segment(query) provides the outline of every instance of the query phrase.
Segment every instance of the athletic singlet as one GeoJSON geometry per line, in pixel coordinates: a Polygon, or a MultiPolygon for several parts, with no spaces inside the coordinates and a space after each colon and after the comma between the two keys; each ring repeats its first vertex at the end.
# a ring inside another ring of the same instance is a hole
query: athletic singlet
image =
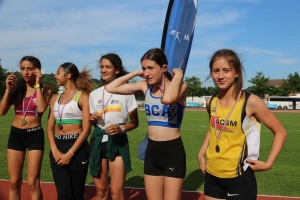
{"type": "Polygon", "coordinates": [[[65,104],[60,104],[58,103],[60,99],[62,94],[58,95],[58,96],[53,106],[53,108],[54,116],[56,120],[56,124],[60,123],[63,124],[82,124],[82,111],[80,107],[79,109],[78,101],[80,96],[82,92],[80,91],[78,91],[71,101],[64,105],[65,104]],[[59,114],[62,114],[61,118],[61,122],[59,114]],[[59,108],[59,113],[58,110],[58,106],[59,108]]]}
{"type": "Polygon", "coordinates": [[[233,104],[226,108],[222,107],[218,101],[217,113],[216,117],[216,101],[219,97],[213,96],[210,102],[210,135],[208,148],[206,154],[207,163],[206,168],[207,172],[219,178],[233,178],[242,175],[250,165],[245,161],[248,159],[258,160],[259,156],[260,136],[261,124],[255,120],[250,120],[246,114],[246,106],[248,98],[251,93],[244,91],[242,96],[238,101],[232,113],[226,122],[225,121],[228,114],[233,106],[233,104]],[[225,123],[224,129],[219,138],[218,143],[220,150],[217,154],[216,149],[216,135],[218,136],[221,128],[224,123],[225,123]],[[216,123],[216,134],[215,132],[215,121],[216,123]]]}
{"type": "Polygon", "coordinates": [[[150,126],[160,126],[172,128],[180,128],[182,121],[185,106],[182,105],[177,103],[170,105],[165,105],[161,103],[161,101],[160,97],[157,97],[153,96],[152,91],[153,85],[150,85],[146,91],[145,96],[145,110],[147,118],[148,124],[150,126]]]}
{"type": "Polygon", "coordinates": [[[15,106],[15,115],[19,115],[24,116],[25,111],[26,113],[26,116],[31,116],[42,117],[42,114],[44,113],[38,113],[38,111],[36,103],[37,99],[36,98],[36,92],[33,93],[32,100],[30,95],[30,97],[25,97],[23,100],[19,105],[15,106]],[[26,111],[27,105],[28,107],[27,111],[26,111]],[[29,100],[31,99],[31,101],[29,100]],[[30,105],[29,103],[30,101],[30,105]],[[23,107],[24,105],[24,109],[23,107]]]}

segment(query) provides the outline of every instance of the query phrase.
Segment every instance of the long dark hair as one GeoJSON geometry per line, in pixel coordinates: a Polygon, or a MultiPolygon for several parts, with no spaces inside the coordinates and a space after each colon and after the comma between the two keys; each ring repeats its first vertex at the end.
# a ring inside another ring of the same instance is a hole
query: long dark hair
{"type": "MultiPolygon", "coordinates": [[[[157,48],[153,48],[149,50],[142,56],[141,61],[141,62],[146,59],[151,60],[157,63],[161,68],[168,64],[167,58],[162,49],[157,48]]],[[[165,74],[169,80],[172,80],[173,77],[172,76],[167,70],[165,73],[165,74]]]]}
{"type": "Polygon", "coordinates": [[[94,82],[92,81],[92,77],[90,73],[91,73],[92,69],[87,69],[87,67],[84,67],[82,71],[80,73],[76,65],[70,62],[67,62],[60,65],[63,69],[64,70],[64,74],[70,73],[71,74],[71,78],[78,89],[85,92],[90,93],[94,88],[94,82]]]}
{"type": "MultiPolygon", "coordinates": [[[[16,84],[13,90],[14,90],[11,96],[10,97],[9,102],[15,106],[19,105],[23,100],[26,95],[26,89],[27,91],[26,84],[26,83],[23,77],[21,78],[19,78],[16,82],[16,84]]],[[[19,61],[20,66],[23,61],[27,61],[33,64],[33,66],[41,70],[41,64],[38,58],[37,58],[33,56],[25,56],[19,61]]]]}
{"type": "Polygon", "coordinates": [[[244,68],[238,56],[233,50],[229,49],[222,49],[217,51],[216,51],[211,58],[209,65],[210,71],[211,74],[212,72],[212,66],[215,61],[221,58],[224,58],[228,62],[231,67],[233,67],[238,75],[239,76],[235,78],[234,85],[234,98],[237,98],[239,93],[243,86],[243,78],[244,68]]]}
{"type": "MultiPolygon", "coordinates": [[[[123,66],[121,58],[116,54],[114,53],[107,53],[109,54],[102,55],[99,61],[97,62],[101,63],[102,59],[106,59],[110,61],[114,67],[116,71],[117,69],[119,72],[116,76],[116,78],[118,78],[124,75],[128,74],[128,73],[124,66],[123,66]]],[[[101,78],[100,80],[101,84],[105,84],[105,81],[101,78]]]]}

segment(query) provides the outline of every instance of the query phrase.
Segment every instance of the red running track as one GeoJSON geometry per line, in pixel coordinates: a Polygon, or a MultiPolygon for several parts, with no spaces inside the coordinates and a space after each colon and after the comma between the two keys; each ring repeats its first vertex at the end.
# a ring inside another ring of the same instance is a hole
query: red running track
{"type": "MultiPolygon", "coordinates": [[[[125,199],[128,200],[147,200],[144,188],[125,188],[125,199]]],[[[52,200],[56,199],[56,191],[55,187],[53,183],[43,183],[45,182],[41,183],[41,184],[44,200],[52,200]]],[[[182,200],[204,200],[204,196],[203,192],[186,191],[182,191],[182,200]]],[[[8,200],[9,182],[8,180],[0,180],[0,200],[8,200]]],[[[257,197],[257,200],[300,200],[300,197],[293,197],[265,196],[261,195],[257,197]]],[[[86,185],[85,198],[85,200],[96,200],[96,193],[95,189],[93,185],[86,185]]],[[[30,200],[30,195],[29,191],[27,187],[27,183],[25,180],[22,185],[21,192],[21,199],[24,200],[30,200]]]]}

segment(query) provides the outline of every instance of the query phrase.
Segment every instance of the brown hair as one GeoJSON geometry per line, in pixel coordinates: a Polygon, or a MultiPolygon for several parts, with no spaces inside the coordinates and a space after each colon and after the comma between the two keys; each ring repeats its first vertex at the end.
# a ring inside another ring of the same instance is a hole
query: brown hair
{"type": "Polygon", "coordinates": [[[85,68],[80,72],[79,71],[75,64],[74,64],[70,62],[63,63],[65,64],[60,65],[63,69],[65,74],[70,73],[73,80],[77,88],[82,91],[89,93],[93,91],[95,84],[92,80],[93,77],[92,77],[90,73],[93,70],[91,69],[87,69],[87,67],[83,67],[85,68]]]}
{"type": "Polygon", "coordinates": [[[216,51],[211,58],[209,65],[210,71],[211,74],[212,72],[212,67],[213,63],[221,58],[222,58],[226,59],[230,66],[233,67],[238,75],[239,76],[235,78],[234,85],[234,98],[237,98],[238,95],[243,86],[243,74],[245,71],[243,66],[238,56],[233,50],[227,49],[223,49],[216,51]]]}

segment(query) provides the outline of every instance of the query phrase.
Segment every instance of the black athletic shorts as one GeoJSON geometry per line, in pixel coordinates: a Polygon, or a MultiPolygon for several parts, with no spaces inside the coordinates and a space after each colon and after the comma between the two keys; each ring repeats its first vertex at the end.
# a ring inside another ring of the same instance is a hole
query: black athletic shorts
{"type": "Polygon", "coordinates": [[[40,150],[44,151],[44,131],[42,127],[40,126],[32,128],[26,129],[20,129],[13,126],[11,126],[11,129],[8,141],[8,145],[7,148],[19,151],[26,151],[26,149],[31,150],[40,150]]]}
{"type": "Polygon", "coordinates": [[[164,176],[178,178],[185,178],[186,168],[186,156],[184,147],[182,142],[181,137],[173,140],[167,141],[154,141],[150,139],[148,140],[148,144],[145,156],[144,170],[144,174],[148,175],[157,176],[164,176]]]}
{"type": "Polygon", "coordinates": [[[206,171],[205,175],[204,194],[207,196],[220,199],[233,200],[256,200],[257,194],[257,188],[256,179],[253,171],[249,166],[246,171],[240,176],[233,178],[219,178],[212,175],[207,172],[206,171]]]}
{"type": "MultiPolygon", "coordinates": [[[[107,149],[107,142],[102,142],[101,145],[101,159],[108,159],[107,155],[106,157],[107,149]]],[[[94,136],[92,139],[91,137],[90,144],[90,156],[94,145],[94,143],[96,138],[94,136]]],[[[118,151],[116,156],[121,156],[120,152],[118,151]]]]}

